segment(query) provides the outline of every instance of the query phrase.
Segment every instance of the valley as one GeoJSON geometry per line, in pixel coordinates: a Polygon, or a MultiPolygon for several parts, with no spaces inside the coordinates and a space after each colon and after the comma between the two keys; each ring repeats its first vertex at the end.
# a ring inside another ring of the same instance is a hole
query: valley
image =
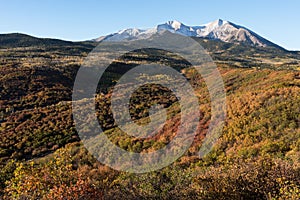
{"type": "MultiPolygon", "coordinates": [[[[200,127],[191,146],[184,155],[171,165],[160,170],[144,174],[135,174],[117,171],[101,164],[85,149],[78,135],[74,124],[71,105],[73,84],[78,70],[86,57],[97,45],[99,41],[70,42],[61,40],[37,38],[22,34],[0,34],[0,167],[0,194],[2,199],[72,199],[97,199],[300,199],[300,53],[296,51],[288,51],[276,45],[253,45],[248,43],[216,40],[210,38],[192,37],[205,48],[216,64],[224,81],[227,103],[227,116],[222,135],[210,153],[201,159],[197,154],[207,131],[211,116],[210,100],[204,79],[179,60],[173,59],[174,65],[191,82],[200,103],[199,110],[201,114],[200,127]]],[[[139,123],[147,123],[149,119],[149,107],[156,103],[161,103],[172,114],[161,132],[153,137],[145,139],[134,138],[121,131],[115,124],[110,107],[113,85],[127,69],[148,61],[160,62],[166,55],[155,52],[146,52],[145,59],[129,63],[126,59],[134,59],[136,55],[131,55],[114,63],[105,80],[105,88],[99,88],[96,97],[97,118],[104,132],[112,143],[129,152],[148,153],[164,147],[171,141],[178,126],[180,115],[178,108],[178,100],[168,89],[155,85],[146,85],[143,90],[134,92],[130,106],[131,117],[139,123]]]]}

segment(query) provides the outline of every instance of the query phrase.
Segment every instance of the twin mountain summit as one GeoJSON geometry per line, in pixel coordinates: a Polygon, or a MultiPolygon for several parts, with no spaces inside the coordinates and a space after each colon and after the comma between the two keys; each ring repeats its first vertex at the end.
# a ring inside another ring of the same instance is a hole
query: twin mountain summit
{"type": "Polygon", "coordinates": [[[260,36],[254,32],[242,26],[234,24],[234,23],[220,19],[203,25],[195,26],[189,26],[175,20],[173,21],[169,21],[163,24],[160,24],[153,28],[145,29],[132,28],[121,30],[115,33],[97,38],[93,41],[118,41],[131,40],[146,39],[159,32],[160,31],[166,30],[170,32],[179,34],[185,36],[193,37],[204,38],[212,40],[219,40],[224,42],[235,43],[243,43],[255,46],[264,47],[270,46],[277,47],[277,45],[260,36]]]}

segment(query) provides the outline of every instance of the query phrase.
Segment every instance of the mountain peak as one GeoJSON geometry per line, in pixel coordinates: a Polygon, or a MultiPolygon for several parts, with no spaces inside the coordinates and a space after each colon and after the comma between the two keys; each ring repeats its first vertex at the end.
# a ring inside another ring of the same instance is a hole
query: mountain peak
{"type": "Polygon", "coordinates": [[[225,21],[221,19],[217,19],[217,20],[211,22],[207,24],[206,25],[206,26],[215,27],[219,27],[230,22],[226,21],[225,21]]]}
{"type": "Polygon", "coordinates": [[[172,20],[174,21],[169,21],[165,23],[168,25],[169,25],[176,30],[180,29],[182,25],[182,23],[176,20],[172,20]]]}

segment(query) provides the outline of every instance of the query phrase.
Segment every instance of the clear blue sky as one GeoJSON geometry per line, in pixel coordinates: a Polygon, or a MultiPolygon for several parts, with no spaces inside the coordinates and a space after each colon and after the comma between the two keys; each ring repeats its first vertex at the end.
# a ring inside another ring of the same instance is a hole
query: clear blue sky
{"type": "Polygon", "coordinates": [[[169,20],[177,20],[188,25],[200,25],[221,18],[249,28],[264,37],[288,49],[295,50],[300,50],[300,0],[250,0],[246,1],[240,0],[214,0],[210,1],[206,0],[143,0],[118,0],[81,0],[0,0],[0,33],[20,32],[40,37],[45,37],[58,38],[68,40],[85,40],[94,38],[114,32],[128,27],[146,28],[151,27],[169,20]]]}

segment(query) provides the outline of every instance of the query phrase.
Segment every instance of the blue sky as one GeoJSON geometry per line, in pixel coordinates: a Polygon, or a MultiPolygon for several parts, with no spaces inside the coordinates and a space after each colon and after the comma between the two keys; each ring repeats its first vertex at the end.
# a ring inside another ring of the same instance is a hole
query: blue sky
{"type": "Polygon", "coordinates": [[[64,39],[69,40],[85,40],[94,38],[114,32],[128,27],[146,28],[151,27],[169,20],[177,20],[188,25],[198,25],[213,21],[219,18],[230,21],[248,28],[268,39],[288,49],[295,50],[300,50],[300,1],[296,0],[287,0],[283,1],[271,0],[251,0],[246,1],[238,0],[230,0],[226,1],[222,0],[207,1],[195,0],[159,0],[129,0],[125,1],[109,0],[107,1],[95,0],[3,0],[0,3],[0,33],[20,32],[40,37],[47,37],[64,39]]]}

